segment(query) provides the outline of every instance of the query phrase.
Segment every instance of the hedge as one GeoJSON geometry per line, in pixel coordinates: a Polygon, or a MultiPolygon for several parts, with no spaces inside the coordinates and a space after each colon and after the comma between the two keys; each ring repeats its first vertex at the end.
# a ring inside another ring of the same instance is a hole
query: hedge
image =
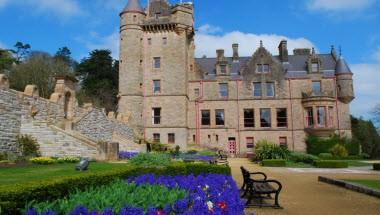
{"type": "Polygon", "coordinates": [[[118,179],[122,179],[135,176],[151,173],[158,175],[186,175],[191,174],[198,175],[204,173],[210,173],[231,175],[231,169],[227,166],[223,166],[204,164],[184,164],[176,163],[167,167],[159,168],[149,167],[145,168],[126,166],[125,168],[99,173],[88,174],[84,176],[68,176],[51,179],[44,181],[32,182],[25,184],[18,184],[12,185],[0,190],[0,210],[4,214],[20,214],[20,210],[25,208],[25,203],[33,200],[37,202],[53,200],[67,196],[71,192],[78,190],[83,190],[89,187],[106,185],[118,179]]]}
{"type": "Polygon", "coordinates": [[[373,169],[377,171],[380,171],[380,163],[374,163],[373,165],[373,169]]]}
{"type": "Polygon", "coordinates": [[[264,160],[262,161],[262,165],[268,167],[285,167],[286,165],[286,161],[283,159],[267,159],[269,160],[264,160]]]}
{"type": "Polygon", "coordinates": [[[348,162],[344,161],[334,160],[318,160],[314,162],[314,166],[316,166],[318,168],[348,168],[348,162]]]}

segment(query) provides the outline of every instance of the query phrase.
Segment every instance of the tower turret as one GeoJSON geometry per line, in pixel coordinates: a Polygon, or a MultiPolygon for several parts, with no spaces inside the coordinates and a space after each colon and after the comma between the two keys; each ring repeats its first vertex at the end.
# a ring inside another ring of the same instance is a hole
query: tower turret
{"type": "Polygon", "coordinates": [[[142,66],[143,58],[143,47],[142,43],[143,39],[143,31],[141,25],[145,19],[146,15],[138,0],[129,0],[126,6],[120,14],[121,23],[120,26],[120,54],[119,61],[120,59],[119,82],[119,108],[118,112],[128,117],[128,121],[131,126],[138,128],[142,126],[143,93],[143,70],[142,66]]]}
{"type": "Polygon", "coordinates": [[[338,99],[342,102],[346,104],[350,103],[355,97],[354,98],[353,84],[353,80],[352,78],[353,74],[347,64],[343,57],[340,57],[338,61],[337,62],[335,72],[337,82],[338,92],[338,99]]]}

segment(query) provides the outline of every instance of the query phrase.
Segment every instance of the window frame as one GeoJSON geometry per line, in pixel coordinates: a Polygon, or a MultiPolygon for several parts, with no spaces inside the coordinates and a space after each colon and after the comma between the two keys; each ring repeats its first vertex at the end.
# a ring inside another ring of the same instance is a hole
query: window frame
{"type": "Polygon", "coordinates": [[[249,110],[248,108],[243,110],[244,122],[244,127],[247,128],[254,128],[255,126],[255,114],[254,109],[250,108],[249,110]],[[249,111],[251,111],[252,115],[252,117],[246,117],[246,113],[249,111]]]}
{"type": "Polygon", "coordinates": [[[272,123],[271,120],[272,122],[271,109],[269,108],[261,108],[260,111],[260,127],[263,128],[270,128],[272,127],[272,123]],[[269,115],[268,114],[269,120],[266,122],[263,121],[265,120],[267,120],[263,118],[264,114],[264,111],[268,111],[269,115]]]}
{"type": "Polygon", "coordinates": [[[254,142],[254,137],[246,137],[246,148],[249,149],[253,149],[255,145],[254,142]],[[251,141],[253,142],[250,142],[251,141]]]}
{"type": "Polygon", "coordinates": [[[153,133],[153,142],[156,143],[160,143],[161,141],[161,137],[160,133],[153,133]]]}
{"type": "Polygon", "coordinates": [[[256,64],[256,73],[263,74],[271,73],[270,72],[270,65],[268,64],[256,64]]]}
{"type": "Polygon", "coordinates": [[[280,136],[279,139],[279,143],[280,147],[288,148],[288,138],[285,136],[280,136]],[[286,140],[284,142],[281,140],[286,140]]]}
{"type": "Polygon", "coordinates": [[[324,106],[319,106],[315,109],[317,109],[317,126],[320,128],[325,128],[326,126],[326,107],[324,106]],[[323,110],[321,113],[320,110],[323,110]]]}
{"type": "Polygon", "coordinates": [[[287,108],[277,108],[276,111],[276,115],[277,127],[280,128],[288,128],[288,117],[287,108]],[[285,116],[279,116],[279,112],[280,113],[283,112],[285,113],[285,116]],[[280,119],[284,119],[285,121],[280,120],[280,119]]]}
{"type": "Polygon", "coordinates": [[[175,144],[175,133],[168,133],[168,144],[175,144]]]}
{"type": "Polygon", "coordinates": [[[229,90],[228,87],[229,89],[228,83],[219,83],[219,97],[222,98],[228,98],[229,94],[229,90]],[[221,87],[223,86],[227,87],[224,89],[221,87]],[[222,94],[225,93],[225,95],[222,94]]]}
{"type": "Polygon", "coordinates": [[[154,57],[153,60],[153,68],[156,69],[161,69],[161,57],[154,57]]]}
{"type": "Polygon", "coordinates": [[[318,67],[320,67],[318,62],[312,62],[311,65],[311,72],[314,73],[318,73],[320,68],[318,67]],[[316,64],[316,68],[315,66],[316,64]]]}
{"type": "Polygon", "coordinates": [[[201,110],[201,125],[204,126],[210,126],[211,124],[211,114],[210,110],[206,109],[205,110],[201,110]],[[204,113],[208,113],[208,117],[204,117],[204,113]],[[207,124],[203,122],[205,122],[208,121],[208,123],[207,124]]]}
{"type": "Polygon", "coordinates": [[[225,126],[225,113],[224,109],[216,109],[215,112],[215,125],[218,126],[225,126]],[[218,113],[221,113],[220,117],[219,115],[218,117],[218,113]]]}
{"type": "Polygon", "coordinates": [[[227,75],[227,65],[223,64],[219,65],[220,70],[220,74],[223,75],[227,75]]]}
{"type": "Polygon", "coordinates": [[[266,97],[273,98],[275,97],[275,83],[273,82],[267,82],[266,85],[266,97]],[[270,85],[271,87],[272,95],[269,95],[269,92],[268,94],[269,90],[268,91],[269,87],[270,85]]]}
{"type": "Polygon", "coordinates": [[[319,94],[322,92],[322,84],[320,80],[315,80],[317,81],[312,81],[312,91],[313,93],[318,95],[319,94]],[[314,85],[318,83],[319,84],[318,91],[315,90],[315,86],[317,85],[314,85]]]}
{"type": "Polygon", "coordinates": [[[310,128],[314,127],[315,122],[314,121],[313,107],[307,107],[305,108],[306,114],[306,119],[307,127],[310,128]]]}
{"type": "Polygon", "coordinates": [[[152,109],[152,124],[155,125],[161,125],[161,120],[162,116],[161,115],[161,111],[162,111],[160,107],[155,107],[153,108],[152,109]],[[158,110],[158,115],[155,114],[157,114],[156,110],[157,112],[158,110]]]}
{"type": "Polygon", "coordinates": [[[158,94],[161,93],[161,80],[153,80],[153,92],[154,94],[158,94]],[[158,82],[158,86],[156,85],[158,82]]]}
{"type": "Polygon", "coordinates": [[[262,89],[262,83],[260,82],[253,82],[252,86],[253,90],[252,94],[254,98],[261,98],[262,96],[262,92],[263,94],[262,89]],[[256,90],[258,91],[260,95],[256,95],[256,90]],[[256,86],[259,86],[259,88],[254,87],[256,86]]]}

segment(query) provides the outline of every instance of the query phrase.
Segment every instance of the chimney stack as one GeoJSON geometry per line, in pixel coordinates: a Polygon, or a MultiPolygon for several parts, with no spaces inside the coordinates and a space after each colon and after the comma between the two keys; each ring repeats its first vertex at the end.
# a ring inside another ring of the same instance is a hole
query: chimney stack
{"type": "Polygon", "coordinates": [[[239,49],[238,51],[239,47],[239,44],[236,44],[236,43],[232,45],[233,53],[233,62],[238,62],[239,60],[239,49]]]}
{"type": "Polygon", "coordinates": [[[217,61],[219,62],[224,60],[224,49],[218,49],[217,51],[216,49],[217,57],[217,61]]]}
{"type": "Polygon", "coordinates": [[[288,62],[288,55],[287,42],[286,40],[282,40],[280,43],[278,49],[279,47],[279,55],[281,62],[288,62]]]}

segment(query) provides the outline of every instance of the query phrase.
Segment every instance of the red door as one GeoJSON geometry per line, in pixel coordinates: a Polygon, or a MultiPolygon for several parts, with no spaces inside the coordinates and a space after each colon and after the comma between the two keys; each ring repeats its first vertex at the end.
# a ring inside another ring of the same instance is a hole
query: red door
{"type": "Polygon", "coordinates": [[[236,155],[236,140],[234,138],[230,138],[228,143],[230,144],[228,144],[229,148],[229,153],[231,157],[235,157],[236,155]]]}

